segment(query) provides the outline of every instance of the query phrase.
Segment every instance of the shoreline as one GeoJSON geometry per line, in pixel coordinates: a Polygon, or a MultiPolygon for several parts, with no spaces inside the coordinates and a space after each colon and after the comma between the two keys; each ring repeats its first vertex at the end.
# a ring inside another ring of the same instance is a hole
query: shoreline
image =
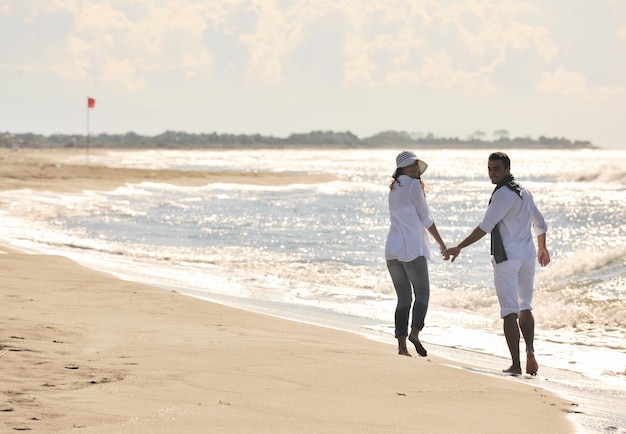
{"type": "MultiPolygon", "coordinates": [[[[223,432],[390,432],[422,430],[429,432],[529,432],[571,433],[577,431],[568,414],[576,413],[576,404],[537,385],[500,375],[477,375],[469,365],[434,355],[425,358],[397,356],[395,347],[356,334],[232,308],[149,285],[124,280],[86,268],[62,256],[26,253],[0,244],[0,276],[4,289],[1,296],[4,315],[0,316],[0,363],[5,377],[0,395],[0,425],[15,430],[94,433],[129,431],[140,433],[218,431],[223,432]]],[[[20,150],[14,155],[1,154],[2,187],[63,191],[113,188],[128,182],[142,182],[148,171],[98,169],[98,176],[87,177],[77,167],[90,172],[91,167],[56,165],[53,160],[60,154],[27,155],[20,150]],[[47,173],[36,172],[44,163],[47,173]]],[[[168,171],[156,171],[149,182],[188,180],[186,171],[166,179],[168,171]]],[[[301,181],[300,175],[284,175],[279,182],[301,181]]],[[[262,182],[256,177],[243,182],[262,182]]],[[[212,174],[223,182],[223,174],[212,174]]]]}
{"type": "Polygon", "coordinates": [[[182,171],[178,170],[121,168],[87,164],[73,164],[59,163],[64,159],[84,156],[83,151],[72,149],[28,149],[10,150],[0,150],[0,190],[19,189],[46,190],[69,192],[88,190],[110,190],[128,183],[153,182],[167,183],[179,186],[201,186],[217,182],[222,183],[253,184],[267,186],[281,186],[291,184],[309,184],[330,182],[339,178],[321,174],[308,174],[243,172],[182,171]]]}

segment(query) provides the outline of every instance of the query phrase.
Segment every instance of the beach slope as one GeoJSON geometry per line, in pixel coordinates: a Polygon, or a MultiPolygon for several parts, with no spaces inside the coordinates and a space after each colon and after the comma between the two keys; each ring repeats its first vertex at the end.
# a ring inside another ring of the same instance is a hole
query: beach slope
{"type": "Polygon", "coordinates": [[[96,433],[127,432],[139,433],[204,432],[441,432],[519,433],[536,432],[565,433],[574,430],[565,414],[571,404],[540,389],[507,377],[501,378],[478,375],[450,367],[439,357],[410,358],[397,355],[395,347],[343,332],[247,312],[199,300],[170,291],[121,280],[83,268],[64,257],[24,254],[4,248],[0,260],[2,314],[0,318],[0,365],[3,375],[0,391],[0,426],[7,430],[96,433]]]}

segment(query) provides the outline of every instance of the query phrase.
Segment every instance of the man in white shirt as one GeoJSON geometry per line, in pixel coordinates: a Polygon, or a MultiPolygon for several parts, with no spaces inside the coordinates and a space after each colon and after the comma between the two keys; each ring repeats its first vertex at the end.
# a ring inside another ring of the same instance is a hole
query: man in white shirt
{"type": "Polygon", "coordinates": [[[488,162],[488,172],[492,183],[496,185],[483,219],[470,235],[458,244],[445,252],[444,258],[454,261],[462,249],[478,241],[487,233],[491,233],[492,255],[492,263],[494,267],[494,281],[500,306],[500,313],[503,320],[505,338],[512,358],[512,365],[502,372],[518,375],[522,373],[519,348],[520,338],[520,329],[526,344],[526,374],[537,375],[538,365],[534,355],[534,319],[531,306],[535,268],[535,256],[541,266],[546,266],[550,261],[550,256],[546,246],[547,223],[536,206],[530,192],[516,182],[510,172],[510,159],[504,152],[491,153],[488,162]],[[537,236],[537,251],[533,242],[531,231],[537,236]]]}

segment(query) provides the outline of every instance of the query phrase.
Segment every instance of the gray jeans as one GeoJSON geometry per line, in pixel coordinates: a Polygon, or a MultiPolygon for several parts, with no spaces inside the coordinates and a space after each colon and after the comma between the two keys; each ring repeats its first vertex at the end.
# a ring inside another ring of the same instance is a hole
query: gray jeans
{"type": "Polygon", "coordinates": [[[398,299],[395,314],[395,338],[409,336],[408,329],[409,314],[413,300],[413,293],[415,296],[415,300],[412,311],[412,328],[423,329],[429,302],[429,278],[426,257],[420,256],[410,262],[402,262],[398,260],[387,260],[387,265],[398,299]]]}

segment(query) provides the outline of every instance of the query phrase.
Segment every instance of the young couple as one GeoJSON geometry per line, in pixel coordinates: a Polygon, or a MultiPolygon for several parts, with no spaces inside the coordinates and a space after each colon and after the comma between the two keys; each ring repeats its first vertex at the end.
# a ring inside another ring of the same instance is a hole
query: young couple
{"type": "Polygon", "coordinates": [[[412,343],[420,356],[425,357],[428,353],[419,340],[419,333],[423,329],[430,296],[427,260],[430,256],[428,233],[435,239],[445,260],[455,261],[462,249],[478,241],[487,233],[491,233],[491,250],[495,285],[507,343],[513,364],[503,372],[518,375],[522,373],[519,345],[520,341],[520,330],[526,344],[526,374],[537,375],[538,367],[534,354],[534,319],[531,306],[536,257],[541,266],[545,266],[551,261],[546,245],[547,224],[536,206],[530,192],[515,181],[510,172],[510,158],[503,152],[492,153],[488,159],[488,174],[492,184],[496,185],[483,218],[475,229],[455,247],[447,248],[440,235],[427,205],[421,177],[428,166],[412,152],[402,151],[396,158],[396,166],[389,192],[390,229],[386,240],[385,253],[388,269],[398,298],[395,313],[395,336],[398,341],[398,350],[400,355],[411,356],[407,348],[407,339],[412,343]],[[532,230],[537,237],[537,249],[533,243],[532,230]],[[411,329],[409,334],[409,316],[411,316],[411,329]]]}

